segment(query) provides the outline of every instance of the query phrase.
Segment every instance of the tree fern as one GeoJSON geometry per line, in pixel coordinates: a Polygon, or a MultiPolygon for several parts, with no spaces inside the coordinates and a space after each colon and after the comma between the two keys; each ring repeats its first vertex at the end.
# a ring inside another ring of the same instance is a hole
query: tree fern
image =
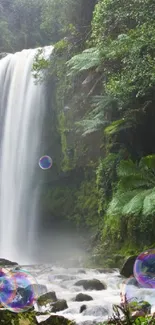
{"type": "Polygon", "coordinates": [[[113,197],[110,203],[107,211],[107,215],[112,215],[117,217],[121,215],[125,217],[133,215],[138,217],[140,214],[144,217],[150,216],[155,214],[155,168],[149,168],[154,166],[155,159],[155,155],[143,157],[138,165],[130,160],[128,161],[121,161],[121,162],[117,170],[117,174],[119,179],[116,192],[113,195],[113,197]]]}
{"type": "Polygon", "coordinates": [[[98,49],[96,48],[92,48],[85,50],[81,53],[74,56],[68,61],[67,60],[67,65],[69,72],[68,71],[68,76],[72,76],[77,74],[83,71],[98,67],[100,64],[101,59],[100,58],[100,53],[98,49]]]}
{"type": "Polygon", "coordinates": [[[85,136],[93,133],[94,132],[98,131],[101,127],[102,125],[102,127],[106,125],[107,125],[108,122],[107,121],[103,121],[101,120],[101,116],[99,115],[97,116],[93,119],[92,120],[88,119],[88,120],[86,119],[79,122],[76,122],[77,127],[78,125],[78,130],[82,130],[82,136],[85,136]]]}
{"type": "Polygon", "coordinates": [[[85,136],[92,133],[97,131],[102,128],[107,126],[110,122],[110,118],[108,121],[107,112],[112,113],[113,110],[117,110],[117,104],[118,106],[117,100],[112,97],[108,96],[93,96],[92,99],[91,105],[92,109],[87,116],[85,116],[83,120],[76,123],[76,124],[82,131],[82,136],[85,136]]]}
{"type": "Polygon", "coordinates": [[[107,211],[107,215],[110,216],[114,216],[118,217],[124,214],[122,213],[124,206],[133,199],[133,197],[137,194],[137,190],[133,190],[135,191],[130,191],[123,193],[117,192],[113,197],[110,203],[107,211]]]}

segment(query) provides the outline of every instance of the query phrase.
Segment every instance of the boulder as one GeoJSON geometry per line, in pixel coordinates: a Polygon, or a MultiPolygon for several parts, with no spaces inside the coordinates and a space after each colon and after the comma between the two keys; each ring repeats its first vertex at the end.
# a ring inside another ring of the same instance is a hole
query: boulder
{"type": "Polygon", "coordinates": [[[120,274],[125,277],[128,278],[133,275],[133,269],[135,261],[137,257],[138,256],[131,256],[127,258],[122,267],[120,271],[120,274]]]}
{"type": "Polygon", "coordinates": [[[109,315],[108,314],[108,309],[107,309],[101,305],[97,306],[97,305],[93,306],[88,306],[86,310],[83,312],[83,316],[92,316],[96,315],[97,317],[101,317],[109,315]]]}
{"type": "Polygon", "coordinates": [[[86,274],[86,271],[84,269],[80,269],[76,272],[79,274],[86,274]]]}
{"type": "Polygon", "coordinates": [[[107,289],[107,288],[106,284],[102,282],[97,279],[93,279],[91,280],[80,280],[75,283],[75,286],[84,286],[82,287],[86,290],[103,290],[107,289]]]}
{"type": "Polygon", "coordinates": [[[76,301],[78,302],[87,301],[93,300],[94,299],[90,296],[86,294],[80,293],[76,295],[75,300],[76,301]]]}
{"type": "Polygon", "coordinates": [[[80,308],[80,313],[81,313],[88,308],[87,307],[86,305],[82,305],[80,308]]]}
{"type": "Polygon", "coordinates": [[[56,302],[58,300],[54,291],[52,292],[45,293],[45,294],[40,296],[37,301],[40,306],[45,305],[49,303],[56,302]]]}
{"type": "Polygon", "coordinates": [[[63,310],[67,309],[68,307],[66,300],[62,299],[63,300],[57,300],[56,302],[52,303],[51,310],[50,311],[55,313],[63,310]]]}
{"type": "Polygon", "coordinates": [[[6,259],[1,258],[0,261],[0,266],[17,266],[18,264],[18,263],[10,261],[6,259]]]}
{"type": "Polygon", "coordinates": [[[37,323],[40,325],[75,325],[75,323],[61,316],[53,315],[51,316],[47,319],[44,321],[37,323]]]}

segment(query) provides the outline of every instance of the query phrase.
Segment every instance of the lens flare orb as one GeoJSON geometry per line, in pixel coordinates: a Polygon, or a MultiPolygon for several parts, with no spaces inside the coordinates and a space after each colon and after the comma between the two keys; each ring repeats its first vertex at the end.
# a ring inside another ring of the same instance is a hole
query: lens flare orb
{"type": "Polygon", "coordinates": [[[52,166],[52,162],[53,164],[52,158],[49,156],[45,156],[47,155],[43,156],[39,159],[39,167],[44,170],[50,169],[52,166]]]}
{"type": "Polygon", "coordinates": [[[31,274],[24,270],[19,270],[21,271],[13,271],[9,273],[10,274],[6,276],[6,283],[4,287],[3,282],[4,282],[2,279],[2,286],[1,290],[0,301],[3,306],[4,307],[11,311],[16,313],[28,311],[31,307],[32,308],[37,299],[37,295],[34,288],[34,284],[36,284],[36,281],[31,274]],[[11,291],[10,289],[11,286],[11,291]]]}
{"type": "Polygon", "coordinates": [[[133,268],[134,275],[139,284],[141,285],[145,288],[149,288],[154,289],[155,287],[155,249],[150,249],[140,254],[137,258],[134,265],[134,270],[133,268]]]}

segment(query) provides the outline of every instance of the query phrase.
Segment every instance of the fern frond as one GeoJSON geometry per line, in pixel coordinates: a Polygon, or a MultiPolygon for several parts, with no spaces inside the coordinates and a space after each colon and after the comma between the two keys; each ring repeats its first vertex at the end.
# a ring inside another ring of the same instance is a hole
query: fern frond
{"type": "Polygon", "coordinates": [[[98,108],[100,110],[106,110],[106,108],[109,112],[109,110],[113,110],[115,107],[117,110],[118,106],[118,100],[111,96],[105,95],[107,96],[99,95],[101,96],[97,95],[92,98],[92,107],[98,108]]]}
{"type": "Polygon", "coordinates": [[[122,214],[128,216],[132,215],[137,216],[141,214],[143,210],[143,204],[145,199],[147,195],[148,194],[152,193],[150,191],[152,190],[143,190],[145,191],[141,191],[130,200],[124,207],[122,211],[122,214]]]}
{"type": "Polygon", "coordinates": [[[137,194],[137,190],[132,190],[134,191],[129,191],[125,193],[121,193],[119,192],[116,194],[114,196],[108,207],[107,214],[108,215],[118,216],[121,215],[122,217],[123,213],[123,209],[126,204],[137,194]]]}
{"type": "Polygon", "coordinates": [[[151,169],[154,169],[155,171],[155,155],[149,155],[147,156],[142,158],[139,165],[140,167],[143,166],[141,167],[145,166],[151,169]]]}
{"type": "Polygon", "coordinates": [[[155,169],[154,171],[155,156],[153,155],[151,156],[143,157],[138,165],[131,160],[127,161],[121,161],[117,169],[117,173],[119,180],[116,191],[113,196],[113,198],[109,205],[107,212],[107,215],[111,215],[118,216],[119,214],[122,216],[137,216],[141,215],[144,220],[148,216],[155,216],[155,169]]]}
{"type": "Polygon", "coordinates": [[[145,216],[151,215],[155,215],[155,187],[149,191],[151,192],[147,194],[149,195],[146,195],[146,196],[143,203],[143,215],[147,215],[145,216]]]}
{"type": "Polygon", "coordinates": [[[122,160],[119,165],[117,169],[117,174],[119,178],[124,177],[132,176],[136,176],[140,174],[139,171],[138,165],[137,167],[136,164],[131,160],[122,160]]]}
{"type": "Polygon", "coordinates": [[[94,132],[97,132],[101,127],[102,126],[107,125],[108,121],[105,121],[100,118],[101,117],[100,115],[98,116],[93,119],[85,119],[81,121],[74,123],[83,130],[82,136],[85,136],[94,132]]]}
{"type": "Polygon", "coordinates": [[[69,70],[68,76],[70,75],[74,75],[83,71],[95,68],[100,65],[100,53],[98,49],[96,48],[92,48],[86,50],[81,53],[74,56],[66,63],[69,70]]]}
{"type": "Polygon", "coordinates": [[[112,135],[119,132],[124,129],[131,128],[133,127],[132,119],[131,121],[127,118],[123,118],[119,120],[117,120],[113,122],[105,129],[105,133],[108,135],[112,135]]]}

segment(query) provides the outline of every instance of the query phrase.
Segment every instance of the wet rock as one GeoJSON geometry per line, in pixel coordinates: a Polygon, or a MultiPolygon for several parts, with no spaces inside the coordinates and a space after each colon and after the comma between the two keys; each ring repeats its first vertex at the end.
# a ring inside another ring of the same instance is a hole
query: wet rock
{"type": "Polygon", "coordinates": [[[18,264],[18,263],[10,261],[6,259],[1,258],[0,261],[0,266],[17,266],[18,264]]]}
{"type": "Polygon", "coordinates": [[[131,256],[127,258],[122,267],[120,271],[120,274],[125,277],[127,278],[133,275],[133,269],[135,261],[137,257],[138,256],[131,256]]]}
{"type": "Polygon", "coordinates": [[[37,301],[40,306],[45,305],[49,303],[56,302],[58,300],[54,291],[52,292],[45,293],[45,294],[40,296],[37,301]]]}
{"type": "Polygon", "coordinates": [[[82,287],[86,290],[103,290],[107,289],[107,287],[105,283],[103,283],[97,279],[93,279],[91,280],[80,280],[75,283],[75,286],[84,286],[82,287]]]}
{"type": "Polygon", "coordinates": [[[86,271],[84,269],[80,269],[76,272],[79,274],[86,274],[86,271]]]}
{"type": "Polygon", "coordinates": [[[20,271],[21,269],[21,267],[19,266],[16,267],[12,270],[16,271],[20,271]]]}
{"type": "Polygon", "coordinates": [[[51,316],[46,320],[39,323],[37,324],[42,325],[75,325],[75,323],[61,316],[53,315],[51,316]]]}
{"type": "Polygon", "coordinates": [[[52,303],[51,310],[49,311],[53,312],[57,312],[67,309],[68,307],[66,300],[58,300],[54,303],[52,303]]]}
{"type": "Polygon", "coordinates": [[[75,300],[76,301],[78,302],[87,301],[93,300],[94,299],[90,296],[86,294],[80,293],[76,295],[75,300]]]}
{"type": "Polygon", "coordinates": [[[89,306],[83,313],[84,316],[95,316],[100,317],[104,316],[108,314],[108,312],[106,308],[102,306],[91,306],[91,307],[89,306]]]}
{"type": "Polygon", "coordinates": [[[80,308],[80,313],[81,313],[88,308],[87,307],[86,305],[82,305],[80,308]]]}

